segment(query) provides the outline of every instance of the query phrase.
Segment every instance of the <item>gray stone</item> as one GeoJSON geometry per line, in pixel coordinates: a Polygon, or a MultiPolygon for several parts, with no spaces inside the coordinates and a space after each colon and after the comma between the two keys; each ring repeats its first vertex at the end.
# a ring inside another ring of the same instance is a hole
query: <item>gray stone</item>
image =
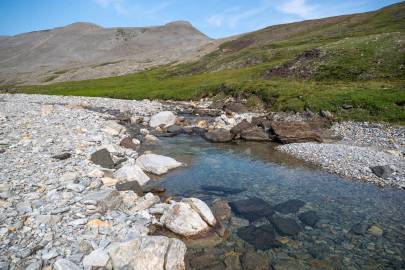
{"type": "Polygon", "coordinates": [[[82,262],[85,267],[105,267],[110,259],[107,252],[104,250],[100,248],[93,251],[88,255],[83,258],[83,262],[82,262]]]}
{"type": "Polygon", "coordinates": [[[54,264],[53,266],[55,270],[81,270],[83,269],[72,262],[68,260],[64,259],[58,259],[54,264]]]}
{"type": "Polygon", "coordinates": [[[206,132],[203,136],[206,140],[211,142],[218,143],[224,143],[232,141],[233,137],[229,130],[221,129],[217,129],[215,130],[206,132]]]}
{"type": "Polygon", "coordinates": [[[390,166],[385,165],[387,166],[378,166],[370,167],[370,168],[375,175],[381,178],[388,178],[392,176],[393,171],[390,167],[390,166]]]}
{"type": "Polygon", "coordinates": [[[86,199],[89,200],[93,200],[97,202],[97,208],[101,213],[105,213],[106,211],[111,210],[118,209],[122,202],[122,198],[117,190],[109,189],[104,189],[106,190],[97,191],[92,193],[88,195],[86,199]]]}
{"type": "Polygon", "coordinates": [[[90,159],[93,163],[101,166],[102,167],[111,169],[114,168],[114,161],[113,161],[109,151],[106,149],[102,149],[95,152],[91,155],[90,159]]]}

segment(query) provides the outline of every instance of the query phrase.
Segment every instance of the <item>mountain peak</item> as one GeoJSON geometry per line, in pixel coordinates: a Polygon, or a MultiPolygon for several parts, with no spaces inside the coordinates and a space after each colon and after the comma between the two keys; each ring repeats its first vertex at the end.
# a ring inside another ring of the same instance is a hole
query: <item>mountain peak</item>
{"type": "Polygon", "coordinates": [[[190,22],[182,20],[177,20],[179,21],[168,22],[170,23],[165,24],[165,26],[182,26],[193,27],[193,26],[190,22]]]}

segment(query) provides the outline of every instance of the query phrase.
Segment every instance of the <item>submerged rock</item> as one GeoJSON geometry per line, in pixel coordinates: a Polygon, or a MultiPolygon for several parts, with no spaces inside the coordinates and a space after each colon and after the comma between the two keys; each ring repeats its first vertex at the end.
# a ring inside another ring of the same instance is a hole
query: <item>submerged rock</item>
{"type": "Polygon", "coordinates": [[[153,154],[145,154],[141,156],[136,160],[136,163],[139,167],[148,172],[158,175],[164,174],[168,172],[169,170],[182,166],[183,164],[179,162],[172,158],[164,156],[153,154]]]}
{"type": "Polygon", "coordinates": [[[316,212],[314,211],[307,211],[309,212],[305,212],[298,215],[299,218],[302,223],[308,226],[314,227],[319,220],[320,219],[316,212]]]}
{"type": "Polygon", "coordinates": [[[242,258],[242,266],[244,270],[268,270],[270,266],[270,262],[268,258],[265,254],[254,252],[247,252],[242,258]]]}
{"type": "Polygon", "coordinates": [[[230,205],[232,209],[236,214],[241,216],[249,220],[249,221],[253,221],[262,217],[269,217],[273,215],[274,211],[270,204],[263,200],[259,198],[252,198],[248,199],[231,202],[230,205]]]}
{"type": "Polygon", "coordinates": [[[149,122],[150,127],[154,128],[158,127],[162,125],[166,128],[175,124],[176,122],[176,117],[173,112],[169,111],[162,111],[152,116],[149,122]]]}
{"type": "Polygon", "coordinates": [[[265,250],[272,248],[280,247],[282,245],[276,239],[276,235],[274,229],[270,224],[266,224],[258,227],[252,225],[238,229],[237,234],[240,238],[254,246],[256,249],[265,250]]]}
{"type": "Polygon", "coordinates": [[[94,164],[99,165],[102,167],[111,169],[114,168],[114,161],[113,161],[109,151],[106,149],[102,149],[95,152],[91,155],[90,159],[94,164]]]}
{"type": "Polygon", "coordinates": [[[274,207],[275,211],[279,212],[283,214],[295,213],[299,211],[299,209],[305,205],[305,202],[297,199],[293,199],[282,203],[278,204],[275,206],[274,207]]]}
{"type": "Polygon", "coordinates": [[[113,243],[108,249],[108,253],[111,259],[113,269],[153,270],[181,270],[185,269],[184,258],[186,251],[186,245],[179,240],[161,236],[144,236],[126,242],[118,243],[113,243]]]}
{"type": "Polygon", "coordinates": [[[379,227],[375,225],[373,225],[368,229],[368,233],[369,233],[375,236],[379,237],[383,235],[383,229],[382,229],[379,227]]]}
{"type": "Polygon", "coordinates": [[[285,236],[291,236],[299,233],[302,229],[300,225],[292,218],[283,217],[279,216],[273,216],[270,220],[279,234],[285,236]]]}
{"type": "Polygon", "coordinates": [[[366,223],[358,223],[353,226],[352,225],[351,231],[355,234],[359,235],[363,235],[367,232],[368,226],[366,223]]]}
{"type": "Polygon", "coordinates": [[[214,216],[220,220],[222,220],[229,221],[231,217],[232,211],[231,213],[231,208],[226,200],[220,199],[216,200],[212,203],[212,209],[214,216]]]}
{"type": "Polygon", "coordinates": [[[225,194],[237,194],[246,191],[246,189],[241,188],[237,188],[220,186],[216,186],[202,185],[201,188],[202,190],[212,192],[217,192],[225,194]]]}
{"type": "Polygon", "coordinates": [[[167,130],[168,133],[176,135],[183,133],[184,131],[182,127],[177,125],[172,125],[168,127],[167,130]]]}
{"type": "Polygon", "coordinates": [[[218,143],[224,143],[232,141],[233,137],[229,130],[223,129],[217,129],[212,131],[207,132],[203,135],[206,140],[211,142],[218,143]]]}

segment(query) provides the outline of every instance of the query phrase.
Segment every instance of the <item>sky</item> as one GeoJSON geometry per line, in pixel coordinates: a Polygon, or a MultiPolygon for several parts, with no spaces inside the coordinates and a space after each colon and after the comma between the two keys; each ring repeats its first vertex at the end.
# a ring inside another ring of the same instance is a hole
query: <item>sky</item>
{"type": "Polygon", "coordinates": [[[185,20],[190,22],[201,31],[212,38],[220,38],[257,30],[272,25],[339,15],[370,11],[401,1],[395,0],[201,0],[78,0],[0,0],[0,35],[10,35],[62,26],[77,22],[92,22],[104,27],[118,27],[155,26],[178,20],[185,20]]]}

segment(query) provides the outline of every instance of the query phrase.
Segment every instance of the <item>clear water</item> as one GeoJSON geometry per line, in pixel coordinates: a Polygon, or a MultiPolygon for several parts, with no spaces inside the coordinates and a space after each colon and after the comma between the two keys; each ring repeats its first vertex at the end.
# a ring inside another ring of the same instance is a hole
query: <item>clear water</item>
{"type": "MultiPolygon", "coordinates": [[[[146,147],[156,153],[173,157],[188,164],[187,167],[173,171],[159,179],[161,185],[167,188],[169,194],[181,196],[197,196],[209,203],[218,196],[201,191],[201,185],[209,185],[246,188],[245,192],[228,196],[222,195],[229,201],[257,197],[261,198],[273,205],[292,199],[299,199],[307,203],[302,210],[315,210],[321,219],[315,228],[306,227],[300,234],[288,238],[288,243],[281,248],[265,251],[272,263],[276,265],[278,260],[287,259],[294,261],[301,269],[403,269],[405,253],[405,191],[388,188],[379,188],[370,184],[344,179],[328,173],[273,150],[274,145],[262,143],[211,144],[196,136],[180,136],[172,138],[163,138],[161,143],[146,147]],[[370,234],[356,235],[350,231],[357,222],[368,226],[375,225],[383,229],[384,233],[380,238],[370,234]]],[[[230,239],[222,246],[241,246],[249,250],[253,248],[236,236],[237,227],[233,228],[231,223],[229,229],[232,233],[230,239]]],[[[255,223],[266,223],[261,220],[255,223]]]]}

